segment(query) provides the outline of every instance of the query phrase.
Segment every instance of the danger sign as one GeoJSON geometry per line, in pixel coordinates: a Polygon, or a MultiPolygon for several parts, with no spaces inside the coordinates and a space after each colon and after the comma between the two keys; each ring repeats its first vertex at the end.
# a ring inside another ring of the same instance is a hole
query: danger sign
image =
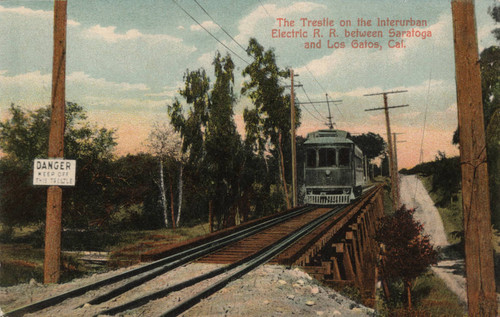
{"type": "Polygon", "coordinates": [[[76,164],[76,160],[54,159],[35,159],[34,163],[33,176],[33,185],[65,186],[75,186],[76,164]]]}

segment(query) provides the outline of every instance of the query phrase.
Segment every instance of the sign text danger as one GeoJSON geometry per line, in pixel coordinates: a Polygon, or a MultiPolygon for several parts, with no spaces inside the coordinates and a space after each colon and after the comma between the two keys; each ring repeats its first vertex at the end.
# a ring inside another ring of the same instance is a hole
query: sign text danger
{"type": "Polygon", "coordinates": [[[52,159],[37,159],[34,161],[33,180],[33,185],[65,186],[75,186],[76,164],[76,160],[52,159]]]}

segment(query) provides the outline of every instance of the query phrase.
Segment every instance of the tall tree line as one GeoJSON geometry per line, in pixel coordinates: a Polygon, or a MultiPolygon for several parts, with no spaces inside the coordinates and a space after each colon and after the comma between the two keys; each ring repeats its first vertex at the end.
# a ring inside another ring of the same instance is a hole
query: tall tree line
{"type": "MultiPolygon", "coordinates": [[[[77,160],[77,181],[75,187],[64,189],[63,223],[65,227],[87,228],[94,227],[108,228],[117,223],[126,224],[131,228],[153,228],[178,226],[181,220],[186,225],[208,220],[217,229],[233,225],[239,219],[244,221],[286,208],[289,200],[290,168],[290,95],[285,92],[283,80],[288,78],[289,70],[278,68],[273,49],[266,50],[254,39],[250,39],[248,53],[254,60],[242,70],[244,81],[239,96],[251,99],[252,105],[244,111],[245,134],[244,139],[237,131],[233,109],[239,97],[234,80],[235,65],[230,55],[215,54],[212,65],[214,77],[211,81],[205,69],[187,70],[184,75],[184,85],[179,91],[180,97],[167,107],[171,128],[158,123],[152,130],[148,140],[149,152],[116,157],[114,153],[116,131],[99,127],[88,122],[84,108],[76,103],[66,102],[65,158],[77,160]]],[[[4,154],[0,161],[0,221],[8,227],[43,222],[45,210],[44,188],[31,186],[33,159],[46,157],[51,107],[43,107],[34,111],[11,105],[9,118],[0,123],[0,148],[4,154]]],[[[298,117],[296,125],[300,124],[300,112],[297,108],[298,117]]]]}

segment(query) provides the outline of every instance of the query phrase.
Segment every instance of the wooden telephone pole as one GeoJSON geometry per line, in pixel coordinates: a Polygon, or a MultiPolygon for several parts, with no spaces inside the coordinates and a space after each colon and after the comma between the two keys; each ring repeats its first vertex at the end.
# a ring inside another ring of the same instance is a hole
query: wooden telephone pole
{"type": "Polygon", "coordinates": [[[399,209],[400,197],[400,185],[398,173],[399,168],[398,167],[397,145],[397,143],[401,143],[406,141],[397,141],[397,135],[400,134],[404,134],[402,133],[393,133],[393,140],[394,152],[393,156],[394,160],[394,172],[396,176],[396,187],[395,191],[396,199],[398,205],[397,206],[399,209]]]}
{"type": "Polygon", "coordinates": [[[465,260],[467,287],[468,309],[469,316],[496,316],[497,311],[492,243],[490,204],[483,109],[481,81],[475,19],[474,4],[473,0],[452,0],[452,7],[455,54],[458,120],[460,140],[460,155],[462,179],[462,201],[464,220],[465,260]]]}
{"type": "Polygon", "coordinates": [[[295,121],[296,123],[295,116],[295,105],[294,82],[294,74],[293,69],[290,69],[291,83],[291,140],[292,162],[292,207],[297,207],[297,178],[296,157],[296,142],[295,121]]]}
{"type": "Polygon", "coordinates": [[[407,90],[403,90],[399,91],[393,91],[371,94],[367,94],[363,96],[368,96],[383,95],[384,107],[382,108],[378,108],[366,109],[365,111],[385,110],[386,125],[388,145],[389,161],[389,171],[391,179],[391,196],[393,204],[393,209],[396,210],[399,204],[399,201],[397,193],[398,181],[397,171],[395,171],[393,153],[394,155],[394,148],[392,140],[392,136],[391,132],[390,123],[389,108],[395,108],[406,107],[410,105],[405,105],[393,106],[389,107],[388,104],[387,95],[390,94],[400,93],[407,92],[407,90]]]}
{"type": "MultiPolygon", "coordinates": [[[[65,70],[66,48],[67,0],[54,0],[54,47],[52,77],[52,98],[51,119],[49,139],[49,149],[48,154],[49,158],[63,158],[65,118],[65,70]]],[[[62,202],[62,189],[58,186],[50,186],[47,191],[47,200],[45,242],[44,275],[44,283],[58,283],[60,274],[61,230],[62,202]]]]}

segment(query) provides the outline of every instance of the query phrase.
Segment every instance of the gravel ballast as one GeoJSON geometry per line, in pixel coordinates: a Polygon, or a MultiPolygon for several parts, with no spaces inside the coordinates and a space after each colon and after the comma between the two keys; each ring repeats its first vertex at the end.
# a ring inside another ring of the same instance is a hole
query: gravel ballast
{"type": "MultiPolygon", "coordinates": [[[[333,290],[322,286],[299,268],[288,268],[277,265],[264,265],[250,272],[238,280],[232,282],[225,288],[205,299],[183,314],[183,316],[340,316],[375,316],[374,311],[342,296],[333,290]]],[[[215,268],[219,265],[210,264],[192,263],[176,269],[150,282],[149,286],[140,286],[132,292],[126,293],[107,303],[96,306],[84,305],[96,292],[91,290],[84,298],[76,300],[67,300],[56,307],[32,314],[32,316],[89,316],[98,313],[102,310],[137,297],[163,285],[171,285],[175,282],[215,268]]],[[[70,283],[45,285],[32,281],[28,283],[0,289],[0,306],[3,312],[52,296],[101,280],[119,272],[115,271],[74,280],[70,283]]],[[[152,302],[140,308],[119,314],[121,316],[159,316],[181,300],[184,293],[176,292],[166,297],[152,302]]],[[[204,285],[200,284],[187,289],[184,294],[195,294],[203,289],[204,285]]]]}

